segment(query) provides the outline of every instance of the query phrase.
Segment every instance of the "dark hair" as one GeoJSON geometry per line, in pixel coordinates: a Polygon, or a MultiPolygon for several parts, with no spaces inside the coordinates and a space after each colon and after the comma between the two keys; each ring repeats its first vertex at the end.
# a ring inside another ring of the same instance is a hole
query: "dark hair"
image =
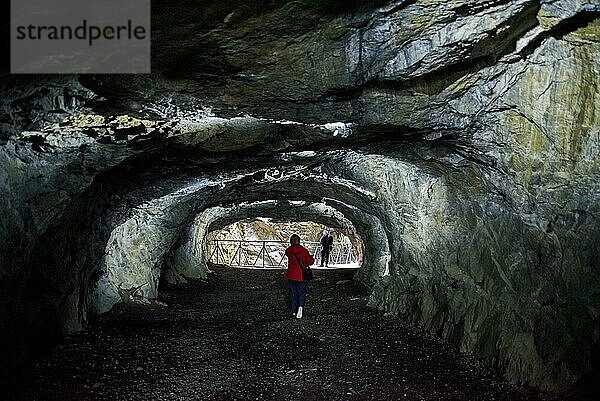
{"type": "Polygon", "coordinates": [[[297,234],[293,234],[290,238],[290,241],[291,245],[299,245],[300,243],[300,238],[297,234]]]}

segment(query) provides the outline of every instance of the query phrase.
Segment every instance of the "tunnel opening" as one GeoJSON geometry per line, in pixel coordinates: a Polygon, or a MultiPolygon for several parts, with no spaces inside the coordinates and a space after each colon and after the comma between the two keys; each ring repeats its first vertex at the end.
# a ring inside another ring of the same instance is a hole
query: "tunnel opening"
{"type": "Polygon", "coordinates": [[[315,267],[344,268],[358,269],[361,265],[364,251],[364,246],[360,238],[351,227],[333,227],[311,221],[283,221],[265,217],[260,217],[239,221],[209,233],[204,241],[204,255],[209,266],[223,265],[241,268],[261,268],[282,269],[286,267],[285,249],[290,245],[289,238],[294,234],[300,235],[301,243],[315,259],[315,267]],[[325,233],[332,237],[331,249],[327,258],[323,251],[324,245],[322,239],[325,233]]]}
{"type": "MultiPolygon", "coordinates": [[[[390,257],[388,242],[378,218],[354,206],[327,198],[315,202],[287,199],[246,201],[235,204],[217,205],[204,208],[189,219],[169,241],[164,254],[160,257],[161,268],[154,276],[160,276],[161,282],[172,284],[183,283],[189,278],[205,278],[212,268],[210,264],[227,265],[235,259],[237,265],[254,266],[270,265],[277,266],[282,264],[282,253],[289,245],[289,237],[297,228],[303,243],[308,240],[311,254],[317,253],[316,257],[319,264],[320,253],[318,241],[323,230],[328,228],[335,235],[333,256],[338,265],[354,268],[355,279],[368,287],[387,271],[390,257]],[[277,241],[266,244],[260,243],[246,244],[241,248],[251,248],[240,256],[236,251],[240,246],[240,240],[277,241]],[[226,228],[238,224],[236,228],[223,237],[218,234],[226,228]],[[225,240],[216,249],[214,239],[225,240]],[[222,249],[230,241],[228,249],[222,249]]],[[[151,266],[157,266],[159,262],[153,261],[151,266]]],[[[134,287],[131,282],[127,284],[129,288],[134,287]]],[[[150,266],[146,270],[156,269],[150,266]]],[[[112,267],[116,264],[109,261],[112,267]]]]}
{"type": "MultiPolygon", "coordinates": [[[[153,17],[153,74],[142,76],[3,77],[0,144],[0,181],[2,185],[0,229],[0,365],[21,363],[42,340],[86,330],[89,315],[102,315],[116,305],[129,302],[150,305],[164,294],[162,283],[189,283],[199,298],[198,315],[213,295],[203,284],[212,267],[204,249],[211,236],[231,224],[257,216],[301,222],[310,220],[330,228],[348,220],[362,240],[359,270],[341,269],[329,272],[370,287],[368,306],[451,342],[459,350],[475,354],[510,382],[563,393],[597,367],[599,335],[598,309],[599,202],[598,89],[597,81],[599,21],[582,1],[507,1],[481,6],[432,4],[430,10],[411,0],[339,8],[338,1],[322,7],[303,0],[298,2],[259,2],[250,11],[245,4],[210,2],[179,8],[173,0],[153,17]]],[[[331,317],[337,310],[322,311],[322,337],[331,340],[331,317]]],[[[222,270],[223,274],[277,276],[281,271],[222,270]]],[[[257,325],[242,313],[223,337],[236,337],[238,323],[257,325]]],[[[260,291],[260,285],[238,280],[239,292],[260,291]]],[[[387,371],[369,370],[364,377],[384,378],[387,371]]],[[[204,372],[227,363],[212,363],[194,367],[204,372]]],[[[260,260],[261,250],[255,249],[245,261],[260,260]]],[[[179,330],[165,330],[152,337],[167,338],[179,330]]],[[[274,371],[287,373],[292,367],[276,364],[274,371]]],[[[214,399],[240,399],[224,392],[214,399]]],[[[238,372],[244,382],[260,379],[238,372]]],[[[151,349],[168,349],[171,341],[151,349]]],[[[407,398],[428,398],[412,392],[407,398]]],[[[222,339],[218,326],[213,341],[222,339]]],[[[368,329],[355,331],[366,338],[368,329]]]]}

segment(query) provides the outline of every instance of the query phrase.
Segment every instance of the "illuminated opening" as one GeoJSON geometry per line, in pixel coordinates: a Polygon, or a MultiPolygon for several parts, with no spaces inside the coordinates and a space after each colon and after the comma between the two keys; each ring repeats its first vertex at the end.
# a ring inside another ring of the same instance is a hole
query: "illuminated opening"
{"type": "Polygon", "coordinates": [[[274,221],[269,218],[256,218],[236,222],[218,230],[213,231],[208,234],[204,243],[204,254],[209,266],[226,266],[244,268],[286,268],[287,262],[285,255],[286,248],[290,246],[289,239],[293,233],[299,235],[301,239],[301,245],[307,248],[315,260],[315,268],[321,268],[323,254],[321,240],[325,230],[334,238],[329,255],[328,268],[347,268],[356,269],[361,266],[363,257],[363,244],[352,228],[340,227],[331,227],[310,221],[300,222],[288,222],[274,221]]]}

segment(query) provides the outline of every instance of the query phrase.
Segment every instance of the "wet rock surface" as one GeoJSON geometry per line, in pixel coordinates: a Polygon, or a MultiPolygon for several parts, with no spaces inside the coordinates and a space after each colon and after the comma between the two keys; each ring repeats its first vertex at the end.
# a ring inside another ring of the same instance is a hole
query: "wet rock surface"
{"type": "MultiPolygon", "coordinates": [[[[159,303],[149,306],[121,305],[94,321],[86,331],[66,338],[19,373],[3,378],[2,385],[6,400],[283,400],[302,400],[548,400],[549,396],[524,390],[502,382],[475,359],[458,353],[448,344],[366,307],[368,293],[350,280],[355,270],[319,270],[310,286],[305,318],[299,320],[288,315],[286,283],[280,270],[260,271],[217,268],[206,280],[192,280],[184,285],[165,287],[159,295],[159,303]]],[[[561,400],[585,400],[583,395],[569,397],[562,394],[561,400]]]]}

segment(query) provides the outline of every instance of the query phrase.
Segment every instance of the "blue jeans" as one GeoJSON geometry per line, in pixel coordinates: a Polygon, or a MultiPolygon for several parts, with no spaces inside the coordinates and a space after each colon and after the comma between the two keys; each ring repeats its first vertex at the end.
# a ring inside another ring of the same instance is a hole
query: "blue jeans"
{"type": "Polygon", "coordinates": [[[291,300],[292,313],[296,313],[299,307],[304,307],[305,305],[306,298],[308,287],[308,283],[305,281],[300,281],[288,280],[290,292],[291,300]]]}

